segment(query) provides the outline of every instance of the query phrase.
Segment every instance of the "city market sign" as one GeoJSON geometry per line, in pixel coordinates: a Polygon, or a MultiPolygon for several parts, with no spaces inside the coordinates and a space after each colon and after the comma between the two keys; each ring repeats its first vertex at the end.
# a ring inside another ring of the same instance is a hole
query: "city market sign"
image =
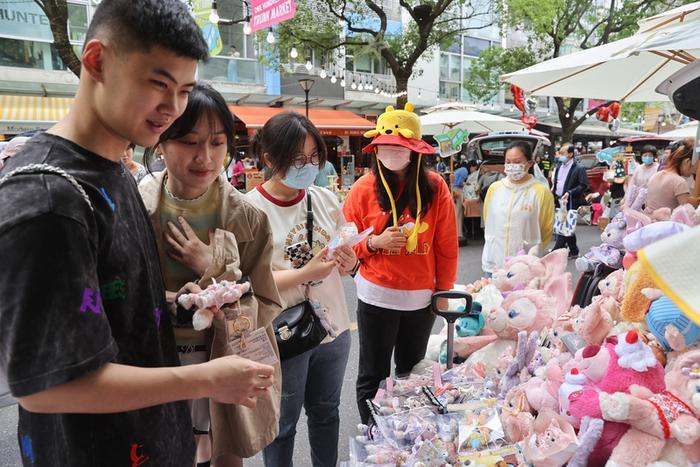
{"type": "Polygon", "coordinates": [[[293,18],[296,12],[294,0],[251,0],[251,29],[254,31],[270,27],[283,21],[293,18]]]}
{"type": "Polygon", "coordinates": [[[3,36],[43,42],[52,42],[53,38],[50,27],[49,19],[34,1],[27,1],[25,2],[11,2],[0,4],[0,30],[3,36]]]}

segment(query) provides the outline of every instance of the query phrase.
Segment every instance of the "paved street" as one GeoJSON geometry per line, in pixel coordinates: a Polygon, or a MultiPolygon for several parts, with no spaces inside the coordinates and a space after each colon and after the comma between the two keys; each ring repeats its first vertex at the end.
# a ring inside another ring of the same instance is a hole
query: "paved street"
{"type": "MultiPolygon", "coordinates": [[[[358,348],[358,341],[357,332],[353,331],[351,353],[345,377],[341,405],[340,459],[345,461],[348,457],[348,437],[355,435],[355,428],[359,420],[355,400],[354,382],[357,374],[358,348]]],[[[0,465],[10,467],[21,465],[17,446],[16,435],[17,407],[13,406],[0,410],[0,465]]],[[[464,283],[471,282],[481,277],[481,262],[482,242],[473,242],[460,249],[458,283],[464,283]]],[[[295,451],[294,461],[297,466],[311,466],[307,437],[306,423],[303,414],[298,426],[297,447],[295,451]]],[[[578,232],[578,244],[582,253],[587,252],[590,247],[600,242],[598,227],[579,226],[578,232]]],[[[354,285],[351,280],[346,278],[344,282],[346,296],[349,307],[352,323],[356,321],[355,313],[356,299],[354,285]]],[[[245,462],[246,466],[262,466],[261,456],[257,456],[249,461],[245,462]]],[[[573,266],[573,261],[569,261],[569,269],[574,275],[574,285],[579,277],[573,266]]],[[[436,321],[435,333],[442,327],[441,321],[436,321]]]]}

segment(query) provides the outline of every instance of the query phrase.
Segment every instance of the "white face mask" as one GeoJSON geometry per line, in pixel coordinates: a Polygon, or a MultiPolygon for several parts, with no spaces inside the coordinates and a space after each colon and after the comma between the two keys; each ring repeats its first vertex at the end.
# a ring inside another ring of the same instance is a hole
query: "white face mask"
{"type": "Polygon", "coordinates": [[[379,145],[377,148],[377,157],[386,168],[392,171],[399,171],[407,167],[410,163],[411,150],[402,146],[390,145],[379,145]]]}
{"type": "Polygon", "coordinates": [[[527,173],[525,168],[525,164],[504,164],[504,172],[511,180],[518,181],[525,177],[527,173]]]}

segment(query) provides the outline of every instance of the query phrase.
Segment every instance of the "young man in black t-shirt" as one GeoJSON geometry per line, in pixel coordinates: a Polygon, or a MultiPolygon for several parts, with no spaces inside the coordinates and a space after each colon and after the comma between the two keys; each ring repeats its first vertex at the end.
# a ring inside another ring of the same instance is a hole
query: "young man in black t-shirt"
{"type": "Polygon", "coordinates": [[[272,383],[273,368],[234,356],[217,359],[204,364],[179,367],[172,329],[166,306],[158,256],[149,221],[132,177],[119,160],[129,142],[150,147],[184,110],[194,79],[197,61],[207,57],[207,47],[195,23],[181,0],[102,0],[96,11],[83,48],[80,84],[71,113],[46,133],[32,138],[0,173],[0,177],[19,171],[0,183],[0,256],[4,268],[0,280],[0,368],[20,406],[18,437],[24,465],[71,466],[193,466],[194,446],[188,409],[184,400],[208,397],[224,402],[253,405],[272,383]],[[32,164],[44,164],[25,174],[32,164]]]}

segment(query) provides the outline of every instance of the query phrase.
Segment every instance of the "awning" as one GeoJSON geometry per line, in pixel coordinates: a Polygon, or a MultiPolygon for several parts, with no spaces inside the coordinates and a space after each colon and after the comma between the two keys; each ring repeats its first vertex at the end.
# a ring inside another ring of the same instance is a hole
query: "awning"
{"type": "MultiPolygon", "coordinates": [[[[574,132],[574,136],[590,136],[609,137],[612,139],[618,139],[623,137],[636,136],[656,136],[656,134],[625,128],[619,128],[615,134],[603,125],[589,125],[581,124],[574,132]]],[[[537,124],[561,130],[561,124],[557,122],[539,122],[537,124]]]]}
{"type": "Polygon", "coordinates": [[[14,134],[30,130],[50,127],[64,116],[68,112],[74,98],[60,97],[23,96],[9,95],[0,95],[0,133],[14,134]]]}
{"type": "MultiPolygon", "coordinates": [[[[309,112],[309,118],[323,135],[346,136],[361,136],[365,131],[374,129],[376,125],[370,121],[351,112],[346,110],[319,109],[311,108],[309,112]]],[[[230,110],[236,117],[245,123],[249,134],[262,127],[273,116],[286,111],[293,111],[304,114],[305,108],[262,107],[230,105],[230,110]]]]}

